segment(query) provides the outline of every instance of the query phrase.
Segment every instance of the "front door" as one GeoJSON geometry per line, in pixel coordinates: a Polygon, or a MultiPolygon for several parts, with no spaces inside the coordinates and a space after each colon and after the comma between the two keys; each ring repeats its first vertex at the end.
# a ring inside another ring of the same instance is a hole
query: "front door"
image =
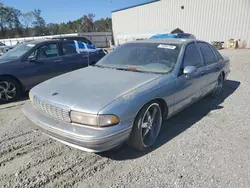
{"type": "Polygon", "coordinates": [[[26,59],[22,62],[23,66],[23,72],[25,72],[25,76],[26,80],[25,81],[27,84],[27,88],[31,88],[36,85],[44,81],[61,74],[64,72],[63,67],[60,65],[63,61],[61,56],[59,56],[58,44],[56,43],[47,43],[49,44],[44,44],[39,47],[32,52],[27,59],[26,59]],[[31,61],[28,61],[29,57],[35,57],[35,59],[31,61]]]}
{"type": "Polygon", "coordinates": [[[205,74],[205,69],[201,56],[200,52],[198,50],[196,43],[195,44],[194,42],[187,45],[184,54],[182,65],[180,69],[180,73],[176,81],[175,107],[173,111],[177,111],[180,110],[193,102],[198,100],[201,97],[202,93],[202,89],[205,81],[203,78],[205,74]],[[197,71],[191,75],[188,76],[183,73],[183,71],[186,66],[195,66],[197,69],[197,71]]]}

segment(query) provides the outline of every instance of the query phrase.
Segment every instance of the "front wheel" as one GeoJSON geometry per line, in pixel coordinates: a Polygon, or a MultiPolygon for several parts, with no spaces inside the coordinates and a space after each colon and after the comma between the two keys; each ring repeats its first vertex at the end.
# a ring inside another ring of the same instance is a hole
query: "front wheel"
{"type": "Polygon", "coordinates": [[[224,77],[222,73],[221,73],[218,78],[216,84],[215,88],[214,89],[211,94],[212,97],[215,98],[219,97],[219,96],[221,93],[223,89],[224,79],[224,77]]]}
{"type": "Polygon", "coordinates": [[[158,103],[156,102],[152,102],[152,103],[145,105],[140,111],[135,119],[131,135],[129,141],[129,145],[136,149],[143,151],[152,146],[155,142],[159,134],[162,123],[162,112],[160,107],[158,103]]]}
{"type": "Polygon", "coordinates": [[[0,104],[6,103],[14,101],[20,96],[21,90],[20,84],[15,80],[11,78],[7,77],[2,77],[4,78],[0,78],[0,104]]]}

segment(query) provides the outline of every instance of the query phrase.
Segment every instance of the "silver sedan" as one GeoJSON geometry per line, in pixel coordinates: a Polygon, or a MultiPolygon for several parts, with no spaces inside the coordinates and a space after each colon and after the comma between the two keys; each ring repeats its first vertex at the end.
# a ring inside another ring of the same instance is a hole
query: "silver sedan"
{"type": "Polygon", "coordinates": [[[207,95],[214,97],[219,96],[223,87],[223,83],[229,73],[229,59],[226,57],[222,57],[220,53],[208,43],[202,41],[190,39],[155,39],[129,43],[122,45],[100,60],[96,65],[75,71],[56,77],[34,87],[30,92],[30,101],[25,105],[23,110],[25,115],[43,132],[53,138],[70,146],[90,152],[100,152],[109,150],[125,142],[136,149],[145,150],[153,145],[157,139],[161,128],[162,122],[203,97],[207,95]]]}

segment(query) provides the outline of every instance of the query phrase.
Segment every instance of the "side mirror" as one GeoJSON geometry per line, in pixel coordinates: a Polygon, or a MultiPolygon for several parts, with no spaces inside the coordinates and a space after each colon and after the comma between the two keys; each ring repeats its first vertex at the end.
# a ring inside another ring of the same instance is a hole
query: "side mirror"
{"type": "Polygon", "coordinates": [[[197,71],[197,68],[194,66],[187,66],[185,67],[183,72],[187,79],[188,77],[189,79],[189,76],[197,71]]]}
{"type": "Polygon", "coordinates": [[[36,61],[36,56],[29,56],[28,59],[29,62],[33,62],[36,61]]]}

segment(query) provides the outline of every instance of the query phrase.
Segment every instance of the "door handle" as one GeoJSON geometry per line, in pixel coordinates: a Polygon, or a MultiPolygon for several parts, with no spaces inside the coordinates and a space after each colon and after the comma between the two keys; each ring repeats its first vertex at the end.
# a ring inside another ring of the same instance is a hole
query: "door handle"
{"type": "Polygon", "coordinates": [[[54,62],[62,62],[62,59],[57,59],[59,60],[54,60],[54,62]]]}
{"type": "Polygon", "coordinates": [[[201,71],[201,76],[204,76],[205,74],[204,70],[202,73],[201,71]]]}
{"type": "Polygon", "coordinates": [[[217,65],[216,70],[219,70],[221,68],[218,66],[217,65]]]}

